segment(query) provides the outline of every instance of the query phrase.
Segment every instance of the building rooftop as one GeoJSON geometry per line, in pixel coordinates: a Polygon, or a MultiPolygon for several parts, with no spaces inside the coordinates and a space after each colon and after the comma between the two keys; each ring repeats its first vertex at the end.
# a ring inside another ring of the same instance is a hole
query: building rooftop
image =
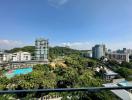
{"type": "Polygon", "coordinates": [[[49,39],[41,38],[37,38],[36,41],[44,41],[42,40],[46,41],[45,40],[47,41],[49,39]]]}
{"type": "Polygon", "coordinates": [[[125,81],[118,83],[118,85],[123,86],[132,86],[132,81],[125,81]]]}
{"type": "MultiPolygon", "coordinates": [[[[123,100],[132,100],[132,94],[129,92],[123,89],[121,90],[111,90],[111,92],[112,92],[123,100]]],[[[118,87],[118,85],[114,83],[106,83],[108,84],[103,84],[103,86],[108,87],[118,87]]]]}
{"type": "Polygon", "coordinates": [[[112,71],[109,69],[105,68],[106,73],[104,74],[107,75],[117,75],[119,74],[112,71]]]}

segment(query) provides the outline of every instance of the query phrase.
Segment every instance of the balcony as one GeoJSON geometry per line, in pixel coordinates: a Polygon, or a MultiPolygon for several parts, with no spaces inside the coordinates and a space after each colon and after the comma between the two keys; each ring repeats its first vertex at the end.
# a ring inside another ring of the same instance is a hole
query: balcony
{"type": "MultiPolygon", "coordinates": [[[[102,91],[107,91],[111,90],[111,91],[115,90],[116,91],[120,91],[118,90],[122,91],[130,89],[132,89],[132,86],[119,87],[113,86],[115,87],[96,87],[80,88],[66,88],[50,89],[42,89],[26,90],[10,90],[0,91],[0,94],[1,96],[6,94],[10,94],[14,95],[15,94],[20,96],[20,94],[22,98],[25,94],[28,94],[37,93],[36,97],[32,97],[35,98],[32,100],[61,100],[62,98],[62,96],[57,94],[58,95],[53,95],[51,96],[46,94],[51,93],[57,93],[68,92],[66,93],[75,92],[83,92],[94,93],[98,93],[102,91]],[[37,98],[38,94],[39,96],[41,97],[37,98]],[[46,95],[41,95],[41,94],[45,94],[46,95]]],[[[118,95],[119,99],[120,100],[132,100],[132,95],[131,93],[127,95],[125,94],[119,94],[126,97],[123,98],[120,98],[118,95]]],[[[67,96],[67,99],[70,100],[71,96],[67,96]]]]}

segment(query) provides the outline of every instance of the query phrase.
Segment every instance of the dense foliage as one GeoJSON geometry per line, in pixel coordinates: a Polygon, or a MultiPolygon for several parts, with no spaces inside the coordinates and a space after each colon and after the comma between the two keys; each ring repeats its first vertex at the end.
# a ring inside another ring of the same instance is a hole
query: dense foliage
{"type": "Polygon", "coordinates": [[[33,53],[35,51],[35,47],[33,46],[24,46],[26,47],[18,48],[14,48],[10,50],[6,50],[6,52],[10,53],[14,53],[20,51],[33,53]]]}
{"type": "MultiPolygon", "coordinates": [[[[33,68],[33,72],[30,73],[25,75],[16,76],[10,79],[8,79],[5,77],[1,77],[0,80],[0,89],[3,90],[11,90],[30,89],[37,89],[56,88],[74,88],[93,87],[97,87],[102,85],[103,81],[103,80],[98,77],[97,76],[93,70],[93,69],[99,62],[96,60],[91,59],[89,58],[85,58],[80,55],[82,53],[79,51],[67,48],[61,47],[56,47],[54,48],[49,48],[50,55],[49,56],[51,60],[51,61],[55,61],[52,59],[55,59],[61,56],[63,60],[63,62],[66,66],[65,68],[64,66],[57,64],[55,64],[55,67],[51,66],[50,64],[48,65],[35,65],[33,68]]],[[[111,97],[113,100],[117,100],[117,99],[111,92],[105,91],[101,91],[103,92],[95,93],[81,92],[61,93],[38,93],[28,94],[24,93],[15,95],[9,95],[3,96],[2,94],[1,98],[7,99],[8,97],[17,98],[24,98],[24,100],[26,99],[40,97],[50,95],[50,96],[54,95],[58,95],[64,98],[63,99],[63,100],[67,100],[68,99],[67,96],[71,97],[71,100],[111,100],[111,97]]],[[[26,47],[26,50],[22,49],[25,51],[28,51],[33,52],[33,47],[26,47]]],[[[17,50],[18,49],[14,49],[9,52],[16,52],[17,50]]]]}
{"type": "MultiPolygon", "coordinates": [[[[80,51],[78,50],[70,49],[72,48],[62,47],[57,46],[55,47],[49,47],[49,57],[50,61],[52,59],[54,59],[59,56],[63,56],[73,54],[80,54],[80,51]]],[[[14,53],[19,51],[28,52],[30,52],[34,57],[35,50],[35,46],[24,46],[26,47],[18,48],[14,48],[10,50],[6,50],[7,53],[14,53]]]]}
{"type": "Polygon", "coordinates": [[[14,48],[10,50],[5,50],[5,52],[9,53],[13,53],[21,51],[26,52],[32,53],[30,54],[33,56],[34,56],[35,50],[35,46],[24,46],[26,47],[18,48],[14,48]]]}
{"type": "Polygon", "coordinates": [[[122,62],[121,64],[115,61],[108,61],[107,64],[111,69],[118,73],[124,78],[126,78],[126,80],[130,80],[131,82],[132,78],[132,62],[122,62]]]}

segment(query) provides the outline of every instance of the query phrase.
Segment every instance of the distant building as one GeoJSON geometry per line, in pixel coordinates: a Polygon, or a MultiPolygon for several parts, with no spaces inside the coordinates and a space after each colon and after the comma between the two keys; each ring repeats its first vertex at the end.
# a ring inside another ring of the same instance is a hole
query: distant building
{"type": "Polygon", "coordinates": [[[106,50],[105,45],[95,45],[92,49],[92,57],[98,59],[99,59],[104,56],[105,56],[105,54],[106,50]]]}
{"type": "Polygon", "coordinates": [[[0,63],[4,62],[3,61],[3,54],[4,53],[0,52],[0,63]]]}
{"type": "Polygon", "coordinates": [[[0,53],[0,63],[11,61],[12,58],[12,54],[1,52],[0,53]]]}
{"type": "Polygon", "coordinates": [[[127,54],[132,55],[132,49],[123,48],[121,51],[121,49],[114,51],[117,53],[129,53],[127,54]]]}
{"type": "Polygon", "coordinates": [[[129,62],[129,54],[127,53],[108,53],[107,55],[108,59],[113,60],[117,60],[115,61],[120,62],[124,61],[129,62]]]}
{"type": "Polygon", "coordinates": [[[0,63],[7,62],[15,62],[18,61],[16,62],[23,61],[30,61],[31,59],[31,54],[27,52],[25,52],[19,51],[21,52],[11,53],[0,53],[0,63]]]}
{"type": "Polygon", "coordinates": [[[35,45],[35,59],[39,61],[48,61],[48,40],[41,38],[37,39],[36,38],[35,45]]]}
{"type": "Polygon", "coordinates": [[[12,61],[30,61],[31,59],[31,54],[27,52],[23,52],[21,51],[19,52],[13,53],[12,56],[12,61]]]}
{"type": "Polygon", "coordinates": [[[12,54],[8,53],[4,53],[3,56],[3,62],[7,62],[12,61],[12,54]]]}
{"type": "Polygon", "coordinates": [[[124,50],[119,49],[114,52],[116,53],[124,53],[124,50]]]}
{"type": "Polygon", "coordinates": [[[0,63],[4,62],[3,61],[3,56],[4,52],[1,48],[0,51],[0,63]]]}
{"type": "Polygon", "coordinates": [[[125,48],[123,48],[123,53],[127,53],[127,49],[125,48]]]}
{"type": "Polygon", "coordinates": [[[111,53],[113,51],[110,49],[108,49],[107,53],[111,53]]]}
{"type": "Polygon", "coordinates": [[[82,52],[82,55],[85,57],[91,58],[92,56],[92,50],[90,50],[82,52]]]}
{"type": "Polygon", "coordinates": [[[132,49],[127,49],[126,52],[127,53],[130,55],[132,55],[132,49]]]}

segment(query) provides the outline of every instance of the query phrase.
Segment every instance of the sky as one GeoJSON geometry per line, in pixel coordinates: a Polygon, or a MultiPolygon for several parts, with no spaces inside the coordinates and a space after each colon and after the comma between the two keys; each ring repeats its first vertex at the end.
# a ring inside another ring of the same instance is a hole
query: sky
{"type": "Polygon", "coordinates": [[[75,49],[91,49],[92,46],[96,44],[106,44],[106,47],[112,49],[121,49],[125,47],[128,48],[132,48],[132,0],[0,0],[0,48],[4,49],[8,49],[16,47],[19,47],[27,45],[34,45],[35,39],[41,37],[49,39],[50,46],[63,46],[67,45],[75,49]]]}

